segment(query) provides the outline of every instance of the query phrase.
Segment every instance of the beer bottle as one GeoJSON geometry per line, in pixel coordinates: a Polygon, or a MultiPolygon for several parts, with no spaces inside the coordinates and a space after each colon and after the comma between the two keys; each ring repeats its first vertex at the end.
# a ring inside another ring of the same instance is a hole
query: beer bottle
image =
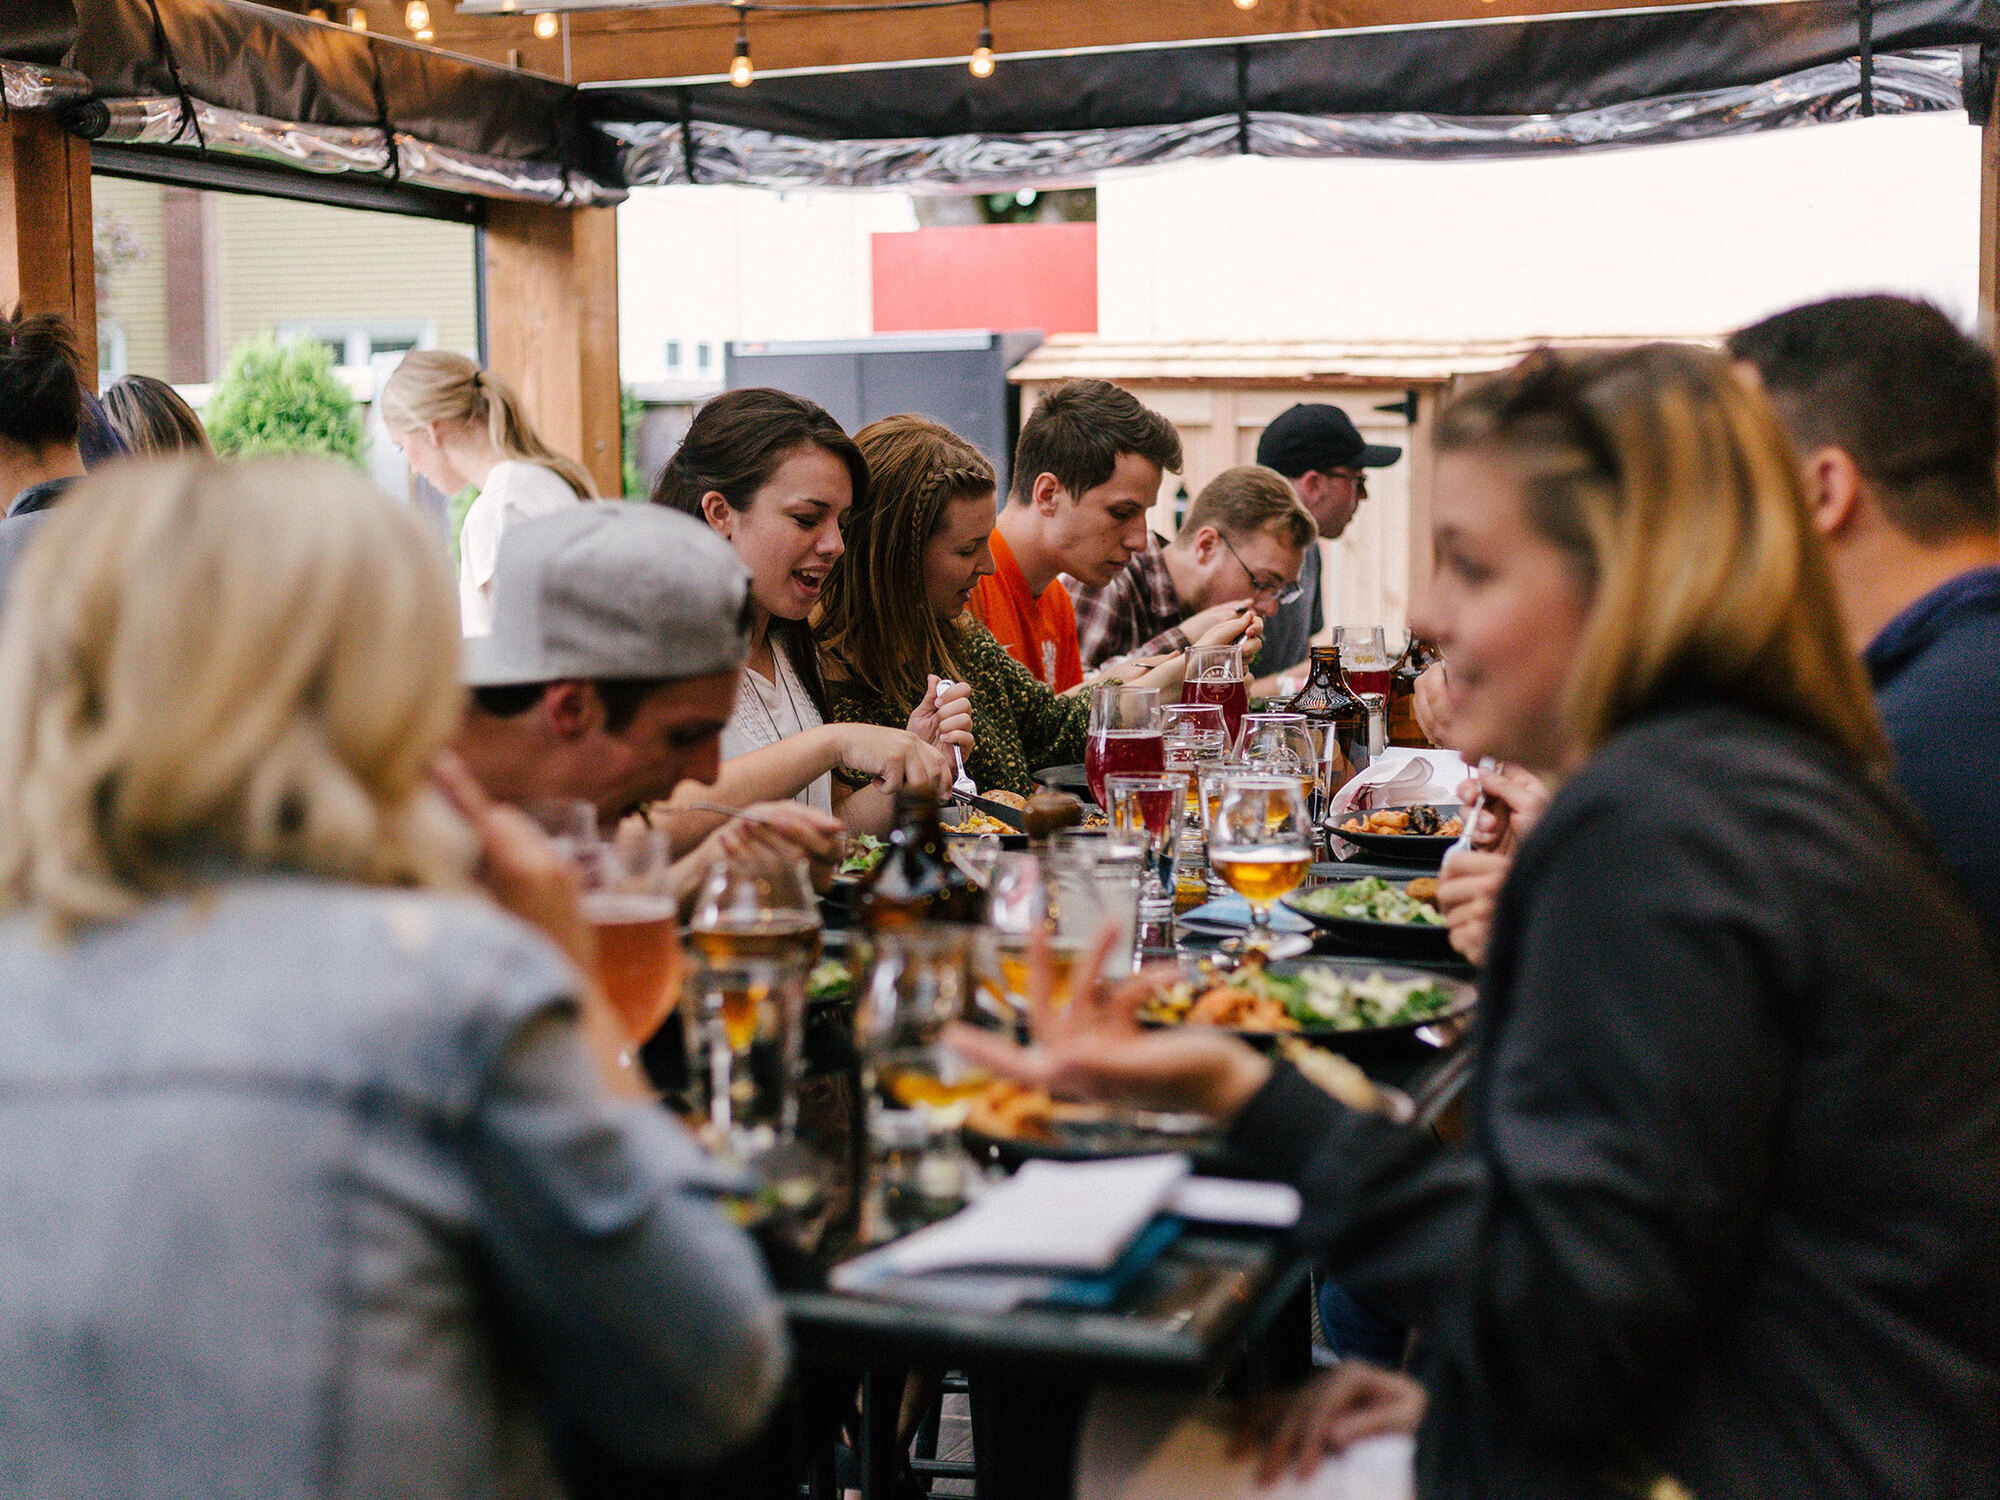
{"type": "Polygon", "coordinates": [[[859,894],[859,914],[862,927],[871,932],[930,923],[978,924],[985,919],[985,895],[950,857],[934,788],[905,784],[895,793],[896,822],[887,840],[887,850],[859,894]]]}
{"type": "Polygon", "coordinates": [[[1323,779],[1324,794],[1329,797],[1352,776],[1367,747],[1367,716],[1364,707],[1347,683],[1336,646],[1313,646],[1311,650],[1309,675],[1299,694],[1283,706],[1289,711],[1305,715],[1323,766],[1331,765],[1323,779]],[[1337,750],[1337,756],[1328,750],[1329,738],[1337,750]]]}
{"type": "Polygon", "coordinates": [[[1421,729],[1415,713],[1415,686],[1417,678],[1439,659],[1439,653],[1432,643],[1412,634],[1392,670],[1388,723],[1388,742],[1393,745],[1431,749],[1431,742],[1421,729]]]}

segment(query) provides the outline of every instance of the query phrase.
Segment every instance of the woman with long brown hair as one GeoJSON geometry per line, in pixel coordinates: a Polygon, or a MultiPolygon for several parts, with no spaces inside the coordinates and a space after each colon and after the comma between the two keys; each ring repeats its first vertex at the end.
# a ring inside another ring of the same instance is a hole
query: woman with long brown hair
{"type": "MultiPolygon", "coordinates": [[[[774,389],[746,388],[720,395],[703,406],[653,488],[652,501],[692,514],[728,540],[751,572],[752,649],[722,746],[723,768],[715,787],[700,797],[734,806],[791,798],[838,815],[861,831],[885,832],[893,816],[893,790],[904,781],[929,781],[944,791],[953,777],[948,746],[973,747],[963,693],[932,696],[891,721],[853,722],[827,696],[810,616],[840,575],[849,516],[867,501],[871,475],[861,452],[829,414],[809,400],[774,389]]],[[[715,815],[683,811],[678,828],[697,835],[711,825],[715,815]]]]}
{"type": "MultiPolygon", "coordinates": [[[[1492,923],[1461,1147],[1346,1104],[1220,1032],[1136,1033],[1128,1013],[1086,994],[1030,1054],[966,1034],[962,1049],[1055,1090],[1200,1109],[1230,1123],[1233,1152],[1303,1191],[1307,1232],[1345,1285],[1422,1327],[1419,1487],[1423,1496],[1977,1496],[2000,1488],[2000,994],[1974,925],[1907,807],[1884,782],[1887,746],[1841,620],[1790,448],[1766,401],[1712,351],[1657,345],[1577,356],[1542,354],[1460,398],[1439,417],[1433,529],[1438,572],[1411,625],[1443,648],[1456,746],[1539,772],[1559,787],[1509,871],[1492,923]]],[[[1276,1432],[1277,1459],[1308,1464],[1340,1438],[1362,1395],[1352,1383],[1316,1386],[1276,1432]]]]}
{"type": "Polygon", "coordinates": [[[389,435],[415,470],[448,497],[471,485],[480,491],[462,520],[459,538],[461,617],[466,635],[486,635],[492,624],[491,582],[501,535],[512,522],[548,513],[597,496],[594,479],[579,461],[555,452],[539,436],[514,388],[464,355],[438,350],[416,350],[408,354],[381,388],[381,416],[389,435]]]}

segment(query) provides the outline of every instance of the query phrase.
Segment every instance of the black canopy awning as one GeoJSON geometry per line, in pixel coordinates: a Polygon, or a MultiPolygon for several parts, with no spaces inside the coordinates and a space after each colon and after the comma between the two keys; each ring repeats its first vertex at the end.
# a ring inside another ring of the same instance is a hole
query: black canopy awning
{"type": "Polygon", "coordinates": [[[1237,41],[1003,56],[992,78],[975,79],[961,63],[760,75],[748,89],[713,81],[576,89],[549,78],[231,0],[79,0],[13,0],[0,24],[0,59],[73,68],[92,106],[71,111],[80,131],[146,147],[248,156],[276,169],[367,174],[461,192],[579,203],[615,201],[627,184],[685,181],[958,188],[1083,179],[1108,168],[1215,154],[1433,156],[1508,155],[1641,144],[1895,112],[1984,107],[1985,56],[2000,37],[2000,0],[1779,0],[1371,28],[1237,41]]]}

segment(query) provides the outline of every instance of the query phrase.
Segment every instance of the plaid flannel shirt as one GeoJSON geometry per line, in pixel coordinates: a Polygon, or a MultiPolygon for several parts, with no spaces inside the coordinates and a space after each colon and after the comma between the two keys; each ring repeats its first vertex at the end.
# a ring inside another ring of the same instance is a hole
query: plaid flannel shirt
{"type": "Polygon", "coordinates": [[[1149,532],[1147,547],[1132,557],[1124,569],[1102,588],[1092,588],[1065,574],[1061,578],[1075,605],[1081,656],[1086,669],[1093,669],[1115,657],[1178,654],[1190,643],[1180,624],[1185,614],[1164,559],[1165,540],[1149,532]]]}

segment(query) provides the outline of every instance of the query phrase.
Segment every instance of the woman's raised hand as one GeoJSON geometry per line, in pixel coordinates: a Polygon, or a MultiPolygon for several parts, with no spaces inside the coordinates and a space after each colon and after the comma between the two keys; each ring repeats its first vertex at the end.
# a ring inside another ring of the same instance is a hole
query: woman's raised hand
{"type": "Polygon", "coordinates": [[[908,722],[908,731],[925,742],[948,749],[955,744],[962,754],[970,754],[975,747],[970,707],[971,689],[967,683],[955,682],[941,689],[941,680],[933,673],[928,679],[924,696],[908,722]]]}
{"type": "Polygon", "coordinates": [[[1083,963],[1077,965],[1069,1005],[1059,1008],[1051,1004],[1052,974],[1045,942],[1036,943],[1030,962],[1029,998],[1035,1044],[1024,1049],[1003,1036],[958,1024],[947,1030],[945,1041],[966,1058],[1001,1075],[1067,1098],[1124,1102],[1155,1109],[1198,1112],[1227,1123],[1269,1078],[1270,1065],[1259,1053],[1232,1035],[1199,1027],[1145,1032],[1137,1025],[1136,1010],[1145,997],[1179,976],[1176,966],[1153,966],[1128,979],[1110,983],[1100,977],[1104,959],[1118,935],[1108,928],[1083,963]]]}

